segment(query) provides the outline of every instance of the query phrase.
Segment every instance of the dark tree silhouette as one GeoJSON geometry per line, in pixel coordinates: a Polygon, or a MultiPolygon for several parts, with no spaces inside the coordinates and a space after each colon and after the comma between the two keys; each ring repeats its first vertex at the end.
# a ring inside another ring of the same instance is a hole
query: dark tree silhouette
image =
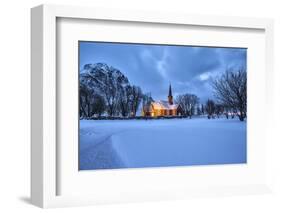
{"type": "Polygon", "coordinates": [[[121,114],[123,117],[127,117],[129,115],[131,103],[132,102],[131,98],[132,100],[132,87],[129,85],[126,86],[126,87],[122,89],[121,95],[119,99],[119,107],[121,114]]]}
{"type": "Polygon", "coordinates": [[[202,115],[202,112],[200,106],[197,106],[196,111],[197,111],[197,115],[202,115]]]}
{"type": "Polygon", "coordinates": [[[202,103],[201,105],[201,112],[204,116],[205,112],[204,105],[202,103]]]}
{"type": "Polygon", "coordinates": [[[212,118],[214,113],[215,113],[215,102],[212,100],[208,99],[205,106],[205,111],[207,112],[208,118],[208,119],[212,118]]]}
{"type": "Polygon", "coordinates": [[[241,121],[245,121],[244,120],[247,115],[247,74],[245,69],[241,69],[237,71],[228,71],[219,78],[213,81],[213,87],[215,92],[215,96],[220,103],[232,109],[237,111],[237,114],[240,120],[241,121]]]}
{"type": "Polygon", "coordinates": [[[80,101],[80,117],[84,117],[89,118],[95,115],[101,116],[102,113],[106,110],[106,106],[104,98],[100,95],[96,94],[85,85],[80,83],[79,93],[80,93],[79,97],[80,101]]]}
{"type": "Polygon", "coordinates": [[[90,115],[90,96],[91,92],[89,90],[84,84],[80,84],[79,90],[80,96],[79,94],[80,104],[80,117],[89,117],[90,115]]]}
{"type": "Polygon", "coordinates": [[[224,108],[223,105],[219,104],[215,104],[215,113],[218,118],[220,117],[220,114],[221,116],[224,112],[224,108]]]}
{"type": "Polygon", "coordinates": [[[130,108],[131,116],[136,116],[136,113],[138,109],[141,102],[143,96],[141,88],[137,86],[132,86],[131,99],[131,106],[130,108]]]}
{"type": "Polygon", "coordinates": [[[101,116],[103,112],[104,113],[106,109],[106,105],[105,101],[103,97],[97,94],[94,94],[91,99],[92,101],[91,107],[92,107],[90,118],[91,117],[94,115],[96,115],[101,116]]]}

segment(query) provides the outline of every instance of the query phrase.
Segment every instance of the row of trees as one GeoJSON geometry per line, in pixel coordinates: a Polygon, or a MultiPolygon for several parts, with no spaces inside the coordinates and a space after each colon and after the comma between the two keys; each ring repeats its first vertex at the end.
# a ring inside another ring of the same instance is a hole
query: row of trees
{"type": "MultiPolygon", "coordinates": [[[[181,95],[178,95],[176,99],[176,103],[179,104],[182,114],[189,117],[190,119],[194,115],[199,115],[199,116],[203,115],[207,115],[208,119],[217,117],[219,118],[222,114],[226,114],[227,109],[222,105],[218,103],[215,103],[215,101],[210,99],[207,100],[205,104],[200,104],[199,101],[200,100],[196,95],[192,94],[185,94],[181,95]]],[[[226,116],[227,116],[228,119],[228,113],[226,116]]]]}
{"type": "Polygon", "coordinates": [[[117,116],[121,115],[124,117],[131,115],[132,116],[136,115],[137,110],[141,102],[142,98],[142,92],[140,87],[134,86],[129,85],[124,88],[118,88],[121,90],[117,92],[121,95],[115,96],[111,93],[107,93],[103,94],[93,92],[93,91],[84,85],[80,85],[80,117],[85,117],[90,118],[94,116],[100,116],[104,113],[107,113],[108,116],[117,116]]]}
{"type": "MultiPolygon", "coordinates": [[[[206,103],[204,108],[207,115],[208,119],[218,117],[218,118],[222,115],[224,114],[228,119],[229,115],[230,112],[222,105],[217,103],[214,103],[216,102],[210,99],[208,99],[206,103]]],[[[234,113],[231,113],[232,114],[232,119],[234,115],[234,113]]]]}
{"type": "Polygon", "coordinates": [[[196,113],[198,115],[207,114],[207,116],[210,120],[210,118],[219,117],[224,114],[228,119],[230,115],[233,118],[235,114],[239,117],[240,121],[244,121],[247,115],[247,74],[245,69],[236,70],[230,70],[226,71],[223,75],[216,79],[212,81],[212,86],[214,94],[216,101],[208,99],[205,104],[199,104],[199,99],[196,95],[192,94],[188,94],[178,95],[176,98],[176,103],[179,104],[182,111],[184,115],[191,117],[196,113]]]}

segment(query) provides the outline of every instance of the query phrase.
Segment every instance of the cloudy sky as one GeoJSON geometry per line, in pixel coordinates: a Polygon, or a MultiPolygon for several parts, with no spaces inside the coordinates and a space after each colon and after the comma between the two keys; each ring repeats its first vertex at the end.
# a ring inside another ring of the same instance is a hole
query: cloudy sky
{"type": "Polygon", "coordinates": [[[210,84],[211,80],[222,74],[228,69],[233,69],[246,68],[246,64],[247,50],[243,48],[225,48],[184,46],[162,45],[132,44],[106,43],[98,42],[79,42],[80,71],[85,64],[103,62],[118,69],[128,77],[130,83],[141,87],[144,93],[150,92],[152,96],[155,100],[167,100],[169,82],[172,86],[174,99],[178,94],[189,93],[195,94],[200,98],[201,102],[205,102],[209,98],[213,98],[213,92],[210,84]]]}

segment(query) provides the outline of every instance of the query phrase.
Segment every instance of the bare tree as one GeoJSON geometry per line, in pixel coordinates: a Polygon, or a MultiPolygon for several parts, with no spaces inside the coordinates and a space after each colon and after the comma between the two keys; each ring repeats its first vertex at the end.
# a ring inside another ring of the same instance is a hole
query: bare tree
{"type": "Polygon", "coordinates": [[[202,113],[200,106],[197,106],[196,111],[198,116],[199,114],[199,116],[203,114],[202,113]]]}
{"type": "Polygon", "coordinates": [[[117,85],[115,80],[112,76],[112,73],[108,73],[108,75],[104,77],[104,83],[106,86],[101,87],[101,91],[103,92],[106,102],[107,108],[107,114],[110,116],[112,116],[116,114],[118,107],[118,98],[120,97],[119,94],[118,85],[117,85]]]}
{"type": "Polygon", "coordinates": [[[119,108],[122,116],[125,117],[129,115],[132,98],[132,87],[129,85],[125,86],[127,87],[122,88],[121,93],[119,100],[119,108]]]}
{"type": "Polygon", "coordinates": [[[223,106],[224,110],[224,114],[227,119],[229,119],[229,115],[233,114],[231,113],[231,109],[227,106],[223,106]]]}
{"type": "Polygon", "coordinates": [[[208,99],[206,103],[205,109],[206,113],[207,111],[208,119],[212,118],[214,113],[215,113],[215,102],[212,100],[208,99]]]}
{"type": "Polygon", "coordinates": [[[201,105],[201,112],[204,116],[205,112],[204,105],[202,103],[201,105]]]}
{"type": "Polygon", "coordinates": [[[79,90],[80,96],[79,94],[80,104],[79,103],[80,110],[80,117],[89,117],[90,115],[90,92],[86,85],[82,84],[80,84],[79,90]]]}
{"type": "Polygon", "coordinates": [[[237,71],[228,71],[219,78],[213,81],[213,87],[215,92],[215,96],[221,104],[233,109],[233,110],[237,110],[237,114],[240,120],[241,121],[245,121],[244,120],[247,115],[247,74],[245,69],[240,69],[237,71]]]}
{"type": "Polygon", "coordinates": [[[87,86],[81,83],[80,84],[79,93],[80,93],[79,97],[80,117],[90,118],[95,115],[101,116],[100,115],[106,110],[106,106],[104,98],[101,95],[95,94],[94,90],[92,90],[87,86]]]}
{"type": "Polygon", "coordinates": [[[132,116],[136,116],[136,113],[138,109],[141,102],[143,96],[141,88],[137,86],[132,86],[131,97],[130,111],[132,116]]]}
{"type": "Polygon", "coordinates": [[[190,117],[190,119],[192,115],[194,115],[196,105],[199,103],[199,99],[196,95],[192,94],[184,94],[182,95],[178,95],[176,98],[176,103],[180,105],[181,109],[183,110],[183,114],[190,117]]]}
{"type": "Polygon", "coordinates": [[[91,99],[92,100],[91,109],[91,113],[90,117],[94,116],[92,115],[96,115],[100,116],[105,112],[106,108],[106,104],[104,99],[101,95],[95,94],[94,94],[91,99]]]}
{"type": "Polygon", "coordinates": [[[151,93],[145,93],[147,94],[143,94],[142,97],[142,106],[143,108],[149,105],[154,101],[152,97],[151,98],[151,93]]]}
{"type": "Polygon", "coordinates": [[[215,104],[215,113],[218,118],[220,117],[220,114],[221,116],[224,112],[224,108],[223,105],[219,104],[215,104]]]}

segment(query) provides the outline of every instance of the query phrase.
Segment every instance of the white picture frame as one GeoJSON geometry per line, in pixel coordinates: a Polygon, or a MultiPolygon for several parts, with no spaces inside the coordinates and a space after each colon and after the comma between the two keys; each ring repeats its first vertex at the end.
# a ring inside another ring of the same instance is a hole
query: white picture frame
{"type": "MultiPolygon", "coordinates": [[[[63,169],[58,162],[59,156],[57,141],[59,132],[57,131],[58,113],[58,104],[57,95],[59,84],[57,77],[58,64],[57,57],[58,44],[57,40],[58,19],[69,19],[111,21],[116,21],[120,24],[127,22],[136,23],[151,23],[164,26],[195,26],[230,30],[255,30],[263,32],[264,50],[264,67],[260,74],[267,78],[258,78],[264,85],[261,89],[265,96],[264,106],[272,107],[274,103],[272,92],[273,88],[273,21],[269,19],[205,16],[198,15],[155,13],[149,12],[113,10],[108,9],[105,14],[103,10],[96,8],[91,8],[68,6],[42,5],[31,9],[31,54],[32,60],[31,65],[31,80],[32,84],[31,93],[32,100],[31,107],[31,203],[44,208],[83,205],[88,205],[100,203],[107,203],[150,200],[173,199],[189,197],[223,195],[262,193],[270,191],[270,167],[265,159],[265,150],[259,153],[263,163],[262,169],[257,169],[258,178],[253,178],[253,184],[249,184],[250,180],[243,182],[224,183],[208,186],[201,183],[202,179],[192,183],[193,188],[181,182],[176,186],[172,184],[165,188],[164,183],[157,188],[145,188],[141,191],[130,184],[130,190],[120,192],[123,196],[117,191],[112,193],[108,190],[94,196],[83,192],[77,194],[60,194],[58,185],[62,184],[59,175],[63,169]]],[[[270,132],[273,124],[270,113],[262,118],[264,131],[261,136],[261,148],[270,145],[270,132]]],[[[154,174],[161,175],[176,172],[169,177],[174,179],[177,172],[183,172],[176,168],[176,170],[170,170],[149,169],[154,174]]],[[[133,178],[141,173],[137,171],[125,172],[125,171],[106,172],[111,175],[122,173],[122,177],[133,178]]],[[[205,176],[217,170],[213,167],[200,167],[200,173],[205,176]]],[[[258,88],[257,83],[251,89],[258,88]]],[[[236,170],[234,165],[230,170],[236,170]]]]}

